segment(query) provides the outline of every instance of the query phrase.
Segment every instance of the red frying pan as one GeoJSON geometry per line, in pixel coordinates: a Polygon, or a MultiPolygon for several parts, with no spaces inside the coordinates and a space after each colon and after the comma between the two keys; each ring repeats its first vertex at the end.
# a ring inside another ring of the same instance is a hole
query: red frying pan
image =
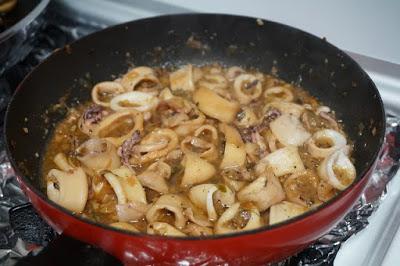
{"type": "Polygon", "coordinates": [[[375,85],[364,71],[346,54],[326,41],[297,29],[273,22],[257,20],[253,18],[218,14],[189,14],[163,16],[135,21],[109,28],[86,37],[56,52],[40,65],[21,83],[10,104],[6,115],[5,130],[8,154],[17,173],[20,184],[34,206],[47,222],[58,231],[100,247],[128,264],[157,264],[161,263],[178,264],[220,264],[225,263],[249,265],[275,261],[298,252],[328,231],[344,216],[361,194],[369,179],[383,142],[385,127],[383,104],[375,85]],[[64,96],[67,106],[78,99],[82,101],[89,100],[88,88],[95,83],[125,72],[132,62],[136,65],[179,65],[187,63],[200,64],[211,62],[257,68],[264,72],[270,72],[272,67],[276,68],[279,77],[308,89],[310,93],[335,110],[338,118],[342,120],[346,131],[351,139],[355,141],[354,158],[358,176],[352,185],[333,199],[312,211],[283,223],[240,233],[219,236],[178,238],[157,236],[123,231],[93,222],[73,214],[47,199],[42,183],[41,162],[46,142],[54,128],[54,124],[65,116],[63,112],[44,114],[64,96]],[[206,46],[200,47],[187,46],[187,39],[192,36],[206,46]]]}

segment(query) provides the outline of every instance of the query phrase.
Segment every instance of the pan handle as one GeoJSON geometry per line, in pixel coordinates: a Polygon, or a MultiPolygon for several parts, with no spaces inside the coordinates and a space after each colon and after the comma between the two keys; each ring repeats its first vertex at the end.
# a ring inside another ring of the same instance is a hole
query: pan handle
{"type": "Polygon", "coordinates": [[[32,203],[25,203],[14,207],[9,210],[9,218],[10,224],[15,234],[20,238],[29,243],[41,246],[44,246],[55,238],[57,234],[55,232],[37,213],[31,204],[32,203]]]}
{"type": "Polygon", "coordinates": [[[72,265],[76,266],[91,265],[101,266],[112,265],[123,265],[117,259],[98,248],[92,246],[62,234],[58,235],[37,213],[30,203],[27,203],[13,207],[9,211],[10,223],[16,236],[33,245],[32,250],[27,256],[23,257],[18,260],[17,266],[34,265],[72,265]]]}

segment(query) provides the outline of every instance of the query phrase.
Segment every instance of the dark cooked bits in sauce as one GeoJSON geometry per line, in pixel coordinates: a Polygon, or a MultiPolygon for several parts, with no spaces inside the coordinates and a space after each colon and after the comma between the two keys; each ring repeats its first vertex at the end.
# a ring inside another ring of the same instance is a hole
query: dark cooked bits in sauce
{"type": "Polygon", "coordinates": [[[94,100],[101,100],[101,106],[92,101],[70,110],[65,119],[57,125],[47,147],[43,163],[43,179],[49,198],[72,211],[97,222],[131,230],[156,234],[182,236],[186,235],[199,236],[237,232],[277,223],[296,216],[329,200],[352,183],[355,177],[355,171],[351,157],[352,147],[334,113],[331,109],[321,104],[305,90],[261,72],[234,67],[226,68],[216,64],[201,67],[188,65],[172,70],[161,68],[139,67],[132,69],[119,79],[102,83],[116,90],[101,92],[94,100]],[[75,191],[77,184],[82,189],[75,191]]]}

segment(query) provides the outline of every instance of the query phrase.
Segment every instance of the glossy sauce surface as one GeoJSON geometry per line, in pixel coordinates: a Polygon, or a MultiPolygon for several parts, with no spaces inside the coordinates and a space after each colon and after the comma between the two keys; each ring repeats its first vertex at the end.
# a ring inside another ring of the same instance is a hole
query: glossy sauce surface
{"type": "Polygon", "coordinates": [[[273,76],[253,70],[244,70],[238,67],[225,68],[216,64],[199,67],[188,65],[174,71],[158,68],[139,67],[133,69],[117,80],[96,85],[92,92],[93,101],[69,110],[67,117],[58,124],[48,144],[43,164],[43,176],[49,193],[49,183],[52,191],[61,191],[57,177],[48,173],[55,169],[61,169],[55,159],[60,153],[71,169],[83,169],[87,181],[87,196],[82,211],[75,211],[90,219],[124,229],[164,235],[192,235],[196,236],[234,232],[276,223],[292,218],[329,200],[341,190],[351,184],[355,177],[350,157],[351,145],[333,111],[322,105],[304,89],[285,82],[273,76]],[[116,174],[115,169],[123,169],[124,173],[129,173],[126,178],[116,174]],[[117,117],[108,124],[104,122],[113,115],[117,117]],[[96,143],[96,147],[86,145],[91,139],[96,143]],[[97,159],[97,164],[87,158],[87,154],[97,159]],[[122,95],[121,100],[113,105],[113,99],[122,95]],[[105,158],[110,161],[99,166],[99,162],[105,158]]]}

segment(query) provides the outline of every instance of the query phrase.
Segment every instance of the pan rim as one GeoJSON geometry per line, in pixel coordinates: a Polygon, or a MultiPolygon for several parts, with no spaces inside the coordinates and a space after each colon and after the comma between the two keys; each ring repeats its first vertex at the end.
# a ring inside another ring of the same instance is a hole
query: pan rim
{"type": "MultiPolygon", "coordinates": [[[[9,112],[16,96],[22,89],[29,78],[36,73],[42,64],[57,57],[58,54],[64,52],[63,48],[58,49],[54,52],[31,71],[18,86],[9,103],[6,111],[4,123],[4,131],[6,152],[11,164],[20,180],[42,200],[52,207],[65,214],[86,224],[119,233],[135,237],[142,237],[168,240],[191,241],[215,240],[267,233],[272,231],[281,230],[288,226],[294,226],[306,218],[310,218],[325,208],[334,204],[344,196],[364,179],[367,178],[367,174],[373,167],[378,157],[384,142],[385,132],[385,112],[382,100],[378,90],[375,84],[368,75],[355,60],[351,58],[348,54],[332,44],[326,41],[330,48],[335,50],[343,56],[343,59],[356,66],[370,83],[372,89],[377,97],[377,101],[381,110],[380,132],[377,134],[379,138],[379,145],[371,157],[372,159],[366,163],[361,172],[357,174],[356,180],[348,187],[344,190],[339,192],[336,196],[314,209],[293,218],[277,224],[264,226],[250,230],[226,234],[197,237],[193,236],[178,237],[170,236],[162,236],[132,232],[120,229],[104,224],[95,222],[75,214],[48,199],[46,195],[33,184],[28,177],[22,174],[16,162],[13,158],[7,132],[9,121],[9,112]]],[[[89,38],[94,38],[98,35],[121,28],[127,27],[131,24],[137,22],[150,22],[156,20],[174,17],[216,16],[230,18],[254,20],[255,21],[259,19],[254,17],[217,13],[183,13],[181,14],[170,14],[166,15],[149,17],[137,20],[134,20],[116,25],[107,28],[88,35],[69,44],[71,46],[77,45],[89,38]]],[[[301,32],[305,37],[321,39],[322,38],[297,28],[281,23],[263,19],[262,22],[271,24],[291,30],[296,30],[301,32]]]]}
{"type": "Polygon", "coordinates": [[[20,19],[17,23],[13,25],[9,28],[1,32],[0,33],[0,44],[5,41],[12,36],[17,32],[37,18],[44,10],[48,5],[50,1],[51,0],[41,0],[37,5],[37,6],[32,9],[24,18],[20,19]]]}

